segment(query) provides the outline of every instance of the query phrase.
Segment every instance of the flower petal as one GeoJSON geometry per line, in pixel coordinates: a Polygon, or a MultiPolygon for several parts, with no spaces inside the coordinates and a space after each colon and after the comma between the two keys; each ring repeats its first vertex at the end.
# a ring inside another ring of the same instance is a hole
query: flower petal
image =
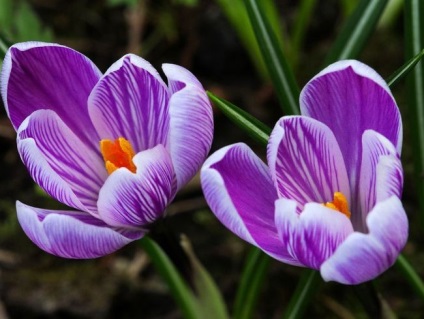
{"type": "Polygon", "coordinates": [[[290,255],[301,264],[312,269],[319,269],[322,263],[330,257],[341,243],[354,231],[351,222],[344,214],[316,203],[308,203],[299,215],[296,211],[297,202],[283,198],[276,201],[275,206],[275,223],[281,240],[284,245],[287,245],[290,255]]]}
{"type": "Polygon", "coordinates": [[[360,62],[352,60],[347,60],[334,63],[315,76],[303,89],[300,97],[301,111],[303,115],[310,116],[327,125],[333,132],[341,148],[352,187],[357,184],[362,148],[361,141],[363,132],[368,129],[376,131],[386,137],[391,143],[395,145],[399,154],[402,146],[402,124],[398,108],[389,88],[382,78],[371,68],[360,62]]]}
{"type": "Polygon", "coordinates": [[[139,153],[132,159],[137,168],[137,170],[135,174],[124,168],[119,169],[111,174],[100,191],[98,205],[99,212],[100,216],[107,224],[118,227],[135,228],[145,228],[155,221],[163,215],[167,206],[175,196],[176,190],[176,184],[175,175],[170,156],[163,146],[159,145],[151,149],[139,153]]]}
{"type": "Polygon", "coordinates": [[[268,162],[272,176],[280,197],[295,200],[299,205],[297,210],[301,211],[306,203],[311,202],[322,203],[332,201],[335,192],[342,192],[350,204],[350,192],[349,183],[343,158],[333,133],[323,124],[313,119],[300,116],[289,116],[281,119],[276,125],[269,140],[268,149],[268,162]]]}
{"type": "Polygon", "coordinates": [[[247,145],[240,143],[222,148],[209,157],[201,169],[201,183],[206,200],[212,211],[223,224],[241,238],[265,251],[266,253],[279,260],[294,265],[298,264],[288,253],[286,247],[280,242],[274,222],[274,203],[277,198],[276,192],[266,166],[252,151],[247,145]]]}
{"type": "Polygon", "coordinates": [[[21,125],[18,130],[18,149],[24,163],[35,181],[52,196],[65,204],[80,210],[88,211],[95,215],[97,208],[97,194],[107,176],[106,170],[99,153],[93,150],[84,143],[66,126],[55,112],[51,110],[38,110],[31,114],[21,125]]]}
{"type": "Polygon", "coordinates": [[[332,257],[325,262],[320,269],[323,279],[327,281],[334,281],[345,284],[358,284],[373,279],[392,266],[407,241],[408,233],[408,221],[400,200],[397,196],[393,196],[382,202],[377,203],[374,208],[367,217],[368,234],[356,232],[351,235],[341,244],[332,257]]]}
{"type": "Polygon", "coordinates": [[[194,176],[204,161],[210,149],[213,137],[213,117],[211,105],[207,96],[200,82],[187,70],[179,66],[166,63],[163,67],[164,72],[168,78],[168,84],[172,95],[169,102],[170,122],[170,128],[168,140],[168,144],[175,169],[179,188],[180,188],[194,176]]]}
{"type": "Polygon", "coordinates": [[[33,112],[39,109],[50,109],[55,111],[72,131],[88,144],[97,145],[97,141],[92,138],[97,135],[88,115],[87,108],[87,99],[92,89],[102,74],[89,59],[80,53],[72,49],[56,44],[36,42],[26,42],[13,45],[8,51],[4,60],[1,76],[1,92],[6,109],[13,125],[17,129],[25,119],[33,112]]]}
{"type": "Polygon", "coordinates": [[[18,219],[24,231],[31,240],[38,246],[45,251],[54,255],[66,258],[84,259],[101,257],[113,252],[132,241],[141,238],[144,234],[140,231],[132,231],[115,229],[111,228],[96,218],[88,214],[76,211],[63,211],[47,210],[36,208],[17,202],[17,211],[18,219]]]}
{"type": "Polygon", "coordinates": [[[382,201],[394,195],[400,197],[403,183],[403,174],[400,160],[394,145],[386,138],[382,135],[372,130],[366,130],[362,137],[362,154],[361,169],[359,177],[358,189],[354,191],[360,198],[353,201],[361,204],[360,207],[354,208],[353,211],[357,211],[361,213],[352,215],[352,222],[356,230],[362,232],[366,232],[366,216],[373,208],[378,201],[382,201]],[[377,191],[379,195],[377,200],[377,191]]]}
{"type": "Polygon", "coordinates": [[[153,147],[159,144],[165,144],[169,128],[168,109],[168,93],[166,85],[160,78],[155,69],[145,60],[129,53],[113,64],[107,71],[93,90],[88,101],[90,117],[99,135],[104,139],[115,139],[122,137],[130,141],[135,151],[139,152],[153,147]]]}

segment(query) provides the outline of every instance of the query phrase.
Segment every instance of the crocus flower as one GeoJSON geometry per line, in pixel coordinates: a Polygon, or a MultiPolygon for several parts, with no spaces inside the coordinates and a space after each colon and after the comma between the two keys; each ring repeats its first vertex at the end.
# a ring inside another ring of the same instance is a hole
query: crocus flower
{"type": "Polygon", "coordinates": [[[402,143],[402,124],[398,108],[386,83],[374,70],[357,61],[348,60],[332,64],[317,75],[305,86],[300,96],[301,116],[286,116],[280,119],[273,130],[268,143],[267,154],[268,167],[245,144],[239,143],[218,150],[205,163],[201,171],[202,186],[209,206],[222,223],[240,237],[278,260],[290,264],[319,270],[324,280],[350,284],[357,284],[374,278],[391,266],[406,243],[408,231],[407,217],[400,200],[403,181],[403,173],[399,157],[402,143]]]}
{"type": "Polygon", "coordinates": [[[17,202],[17,211],[19,222],[30,239],[42,249],[54,255],[70,258],[93,258],[110,253],[132,241],[141,238],[148,230],[150,225],[164,215],[165,209],[180,188],[192,178],[203,162],[210,148],[213,132],[212,110],[206,94],[198,80],[187,70],[177,65],[165,64],[163,70],[168,79],[168,86],[164,83],[157,71],[145,60],[132,54],[126,55],[112,65],[103,75],[87,57],[76,51],[61,45],[35,42],[15,44],[8,51],[4,61],[1,76],[1,92],[7,113],[17,133],[17,145],[19,153],[31,176],[47,193],[74,210],[50,210],[33,207],[17,202]]]}

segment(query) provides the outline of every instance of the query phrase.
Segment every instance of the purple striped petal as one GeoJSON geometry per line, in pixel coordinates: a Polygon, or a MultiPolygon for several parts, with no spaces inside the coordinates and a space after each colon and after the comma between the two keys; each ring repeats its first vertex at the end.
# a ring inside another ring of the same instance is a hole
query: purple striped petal
{"type": "Polygon", "coordinates": [[[114,139],[123,137],[130,141],[135,151],[139,152],[153,147],[159,144],[165,144],[169,128],[168,101],[168,89],[154,68],[145,60],[137,56],[130,54],[123,57],[111,66],[93,90],[88,100],[90,116],[99,135],[104,139],[114,139]]]}
{"type": "Polygon", "coordinates": [[[36,208],[17,202],[17,211],[18,219],[24,231],[31,240],[38,246],[45,251],[54,255],[66,258],[82,259],[97,258],[111,253],[134,240],[141,238],[144,234],[140,231],[132,231],[115,229],[111,228],[96,218],[86,213],[75,211],[63,211],[47,210],[36,208]]]}
{"type": "Polygon", "coordinates": [[[367,217],[368,234],[356,232],[351,235],[341,244],[332,257],[325,262],[320,269],[323,279],[327,281],[334,281],[345,284],[358,284],[373,279],[392,266],[407,241],[408,233],[408,223],[406,215],[399,198],[393,196],[385,201],[377,203],[374,208],[367,217]]]}
{"type": "Polygon", "coordinates": [[[37,110],[22,123],[18,130],[18,149],[22,159],[34,180],[53,197],[65,204],[80,210],[87,211],[95,215],[97,210],[97,195],[107,176],[103,161],[98,151],[93,150],[80,140],[63,122],[53,110],[37,110]]]}
{"type": "Polygon", "coordinates": [[[6,110],[16,130],[30,114],[39,109],[50,109],[55,111],[72,131],[88,144],[97,145],[97,135],[88,115],[87,106],[87,99],[91,91],[101,76],[101,72],[97,68],[87,57],[72,49],[60,45],[37,42],[24,42],[12,46],[8,51],[3,63],[1,78],[1,92],[6,110]]]}
{"type": "Polygon", "coordinates": [[[276,125],[269,140],[268,149],[268,162],[272,176],[280,197],[294,200],[299,204],[298,211],[303,210],[303,206],[309,202],[317,202],[322,203],[332,201],[335,192],[342,192],[350,204],[350,189],[344,161],[336,140],[330,129],[323,124],[313,119],[300,116],[291,116],[282,118],[276,125]]]}
{"type": "Polygon", "coordinates": [[[359,200],[357,201],[360,205],[359,209],[352,209],[361,213],[352,215],[352,222],[356,230],[362,232],[367,232],[366,223],[366,216],[373,208],[377,202],[377,191],[380,190],[379,201],[385,200],[393,195],[400,197],[403,183],[403,176],[401,164],[396,150],[393,144],[386,138],[382,135],[372,130],[366,130],[362,137],[362,156],[360,176],[358,187],[359,200]]]}
{"type": "Polygon", "coordinates": [[[312,269],[319,269],[322,263],[326,261],[334,252],[341,243],[354,231],[351,222],[344,214],[317,203],[309,203],[304,206],[304,210],[299,214],[296,212],[297,208],[297,202],[283,198],[276,201],[275,208],[275,222],[281,241],[286,245],[291,256],[301,264],[312,269]]]}
{"type": "Polygon", "coordinates": [[[212,211],[224,225],[241,238],[265,251],[266,253],[279,260],[294,265],[299,265],[288,253],[285,245],[279,240],[274,221],[274,203],[277,198],[277,194],[266,166],[252,151],[246,144],[239,143],[221,149],[210,156],[201,169],[201,181],[204,194],[207,202],[212,211]]]}
{"type": "Polygon", "coordinates": [[[154,148],[139,153],[132,159],[137,168],[137,170],[135,174],[124,168],[119,169],[111,174],[100,191],[98,205],[99,213],[101,217],[107,224],[118,227],[137,228],[145,228],[159,218],[165,213],[165,209],[175,196],[176,190],[176,181],[171,159],[168,153],[162,145],[159,145],[154,148]]]}
{"type": "Polygon", "coordinates": [[[365,130],[371,129],[383,135],[394,145],[399,154],[402,146],[402,124],[399,111],[395,101],[385,81],[372,69],[363,63],[353,60],[346,60],[332,64],[317,75],[305,86],[301,93],[300,99],[301,111],[303,115],[312,117],[325,124],[332,130],[338,142],[343,155],[350,182],[353,202],[357,198],[359,176],[362,154],[362,135],[365,130]]]}
{"type": "Polygon", "coordinates": [[[172,95],[169,102],[170,122],[169,141],[168,145],[177,176],[178,188],[180,188],[194,176],[206,158],[211,146],[213,135],[213,118],[212,109],[208,98],[202,86],[196,78],[187,70],[179,66],[166,63],[163,67],[164,72],[168,78],[168,84],[172,95]]]}

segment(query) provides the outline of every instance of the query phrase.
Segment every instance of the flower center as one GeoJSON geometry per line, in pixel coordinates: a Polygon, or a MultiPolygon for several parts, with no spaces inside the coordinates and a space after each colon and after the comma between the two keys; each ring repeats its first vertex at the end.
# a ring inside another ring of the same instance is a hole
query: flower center
{"type": "Polygon", "coordinates": [[[136,172],[136,167],[132,160],[135,154],[135,153],[130,142],[122,137],[120,137],[114,141],[108,139],[104,139],[100,141],[100,150],[103,156],[104,161],[106,169],[109,175],[119,168],[124,167],[134,173],[136,172]]]}
{"type": "Polygon", "coordinates": [[[350,218],[351,214],[348,207],[348,203],[346,197],[340,192],[334,192],[334,197],[332,202],[323,203],[324,206],[337,211],[344,214],[349,218],[350,218]]]}

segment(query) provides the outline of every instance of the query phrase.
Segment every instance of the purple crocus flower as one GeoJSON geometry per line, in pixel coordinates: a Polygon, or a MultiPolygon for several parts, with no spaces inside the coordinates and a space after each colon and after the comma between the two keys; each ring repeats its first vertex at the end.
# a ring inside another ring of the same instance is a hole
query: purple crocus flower
{"type": "Polygon", "coordinates": [[[278,121],[270,137],[267,152],[268,167],[244,143],[234,144],[217,151],[205,163],[201,172],[202,186],[209,206],[223,224],[244,240],[258,247],[271,256],[285,263],[319,270],[325,281],[335,281],[346,284],[355,284],[373,279],[391,266],[406,243],[408,234],[408,221],[400,199],[403,181],[403,173],[399,156],[402,143],[402,124],[398,108],[386,83],[374,70],[357,61],[348,60],[332,64],[312,79],[301,92],[300,103],[302,116],[285,116],[278,121]]]}
{"type": "Polygon", "coordinates": [[[50,195],[75,210],[49,210],[33,207],[17,202],[18,221],[30,239],[42,249],[54,255],[69,258],[95,258],[112,252],[145,234],[150,224],[163,216],[165,209],[175,196],[176,192],[194,176],[209,152],[213,134],[213,122],[211,106],[202,85],[189,71],[177,65],[165,64],[163,70],[168,79],[168,86],[164,83],[157,71],[145,60],[135,55],[126,55],[111,66],[103,76],[99,70],[88,58],[76,51],[61,45],[35,42],[15,44],[9,50],[4,61],[1,76],[1,92],[8,116],[17,132],[17,143],[19,154],[34,180],[50,195]]]}

